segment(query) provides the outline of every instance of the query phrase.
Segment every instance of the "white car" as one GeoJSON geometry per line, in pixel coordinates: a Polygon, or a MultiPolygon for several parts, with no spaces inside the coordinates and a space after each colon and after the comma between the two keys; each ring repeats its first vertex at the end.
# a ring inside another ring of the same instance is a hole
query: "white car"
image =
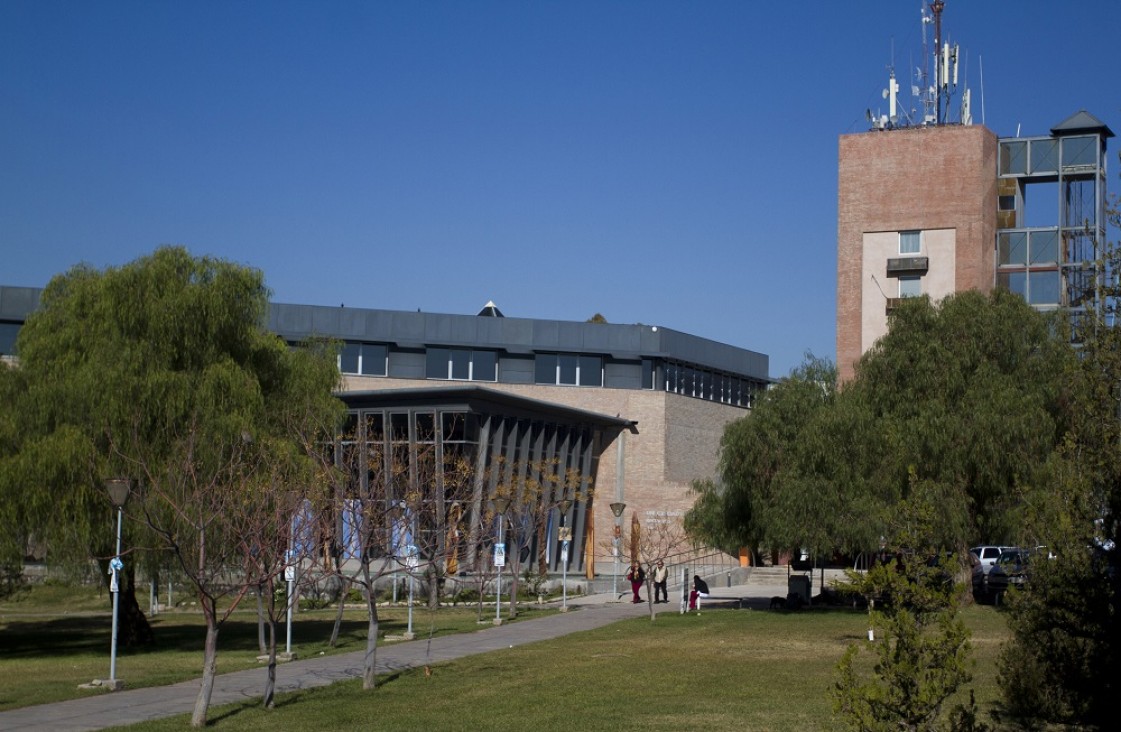
{"type": "Polygon", "coordinates": [[[1014,549],[1017,547],[1003,546],[978,546],[970,549],[970,552],[974,554],[980,561],[983,573],[987,576],[997,561],[1003,551],[1014,549]]]}

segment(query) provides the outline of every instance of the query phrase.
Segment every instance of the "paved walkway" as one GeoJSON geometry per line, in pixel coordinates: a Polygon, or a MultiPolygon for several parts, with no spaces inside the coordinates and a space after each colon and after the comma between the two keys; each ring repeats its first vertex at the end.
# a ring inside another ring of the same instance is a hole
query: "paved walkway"
{"type": "MultiPolygon", "coordinates": [[[[522,645],[608,625],[622,619],[645,615],[650,607],[646,603],[633,604],[605,594],[570,599],[571,612],[484,628],[476,632],[403,642],[378,643],[377,670],[379,674],[436,664],[475,654],[522,645]]],[[[48,730],[70,732],[101,729],[192,712],[198,691],[199,679],[166,686],[102,693],[79,699],[0,712],[0,730],[48,730]]],[[[277,666],[277,694],[322,686],[338,681],[361,677],[364,651],[318,657],[281,664],[277,666]]],[[[264,688],[265,669],[259,668],[217,676],[210,707],[247,700],[259,700],[264,688]]],[[[786,586],[754,584],[712,589],[711,605],[744,598],[746,606],[764,607],[772,595],[786,595],[786,586]]],[[[680,612],[677,600],[655,606],[658,612],[680,612]]]]}

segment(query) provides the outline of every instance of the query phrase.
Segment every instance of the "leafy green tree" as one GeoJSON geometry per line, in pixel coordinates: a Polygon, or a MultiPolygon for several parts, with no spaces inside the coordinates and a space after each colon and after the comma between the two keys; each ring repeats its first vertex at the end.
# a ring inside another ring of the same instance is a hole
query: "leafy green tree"
{"type": "Polygon", "coordinates": [[[842,589],[862,594],[870,600],[870,627],[879,630],[880,638],[870,629],[869,642],[850,645],[838,666],[838,680],[833,692],[834,711],[849,728],[869,732],[942,729],[947,723],[955,730],[986,728],[977,722],[973,701],[946,715],[943,708],[952,694],[971,680],[969,632],[957,614],[961,588],[953,583],[954,560],[936,549],[935,503],[941,498],[913,478],[911,496],[899,504],[886,520],[890,538],[886,558],[865,573],[849,572],[849,581],[842,589]],[[871,669],[861,657],[872,656],[871,669]]]}
{"type": "Polygon", "coordinates": [[[794,546],[800,539],[798,519],[777,509],[783,481],[793,466],[793,457],[806,425],[835,399],[836,371],[832,363],[808,354],[804,363],[762,395],[749,416],[728,424],[722,437],[718,481],[700,481],[693,484],[696,501],[685,517],[685,529],[693,536],[730,551],[740,546],[757,546],[764,542],[779,547],[794,546]]]}
{"type": "Polygon", "coordinates": [[[106,557],[108,502],[102,483],[106,477],[128,476],[136,486],[126,508],[131,545],[170,551],[193,586],[207,624],[203,681],[191,724],[204,725],[215,673],[218,630],[248,589],[276,567],[252,563],[249,558],[277,552],[261,544],[262,526],[289,524],[298,489],[314,498],[325,483],[308,454],[307,433],[341,417],[342,404],[330,394],[339,379],[331,348],[291,349],[262,326],[269,296],[259,272],[217,259],[192,257],[183,248],[168,247],[122,267],[99,271],[82,265],[52,280],[19,336],[18,349],[24,389],[16,403],[23,443],[0,472],[10,489],[12,479],[37,487],[21,496],[23,517],[54,553],[106,557]],[[231,567],[241,567],[240,582],[231,580],[231,567]]]}
{"type": "Polygon", "coordinates": [[[845,389],[842,398],[860,400],[882,430],[871,435],[879,444],[882,464],[872,490],[886,506],[905,497],[911,469],[939,495],[938,538],[944,545],[962,548],[975,540],[1005,541],[1014,537],[1018,523],[1018,487],[1043,465],[1070,425],[1070,385],[1063,376],[1075,360],[1060,320],[1036,312],[1018,295],[999,289],[988,295],[970,291],[954,294],[935,304],[924,298],[908,299],[891,317],[889,332],[859,361],[854,382],[845,389]]]}
{"type": "Polygon", "coordinates": [[[835,393],[828,379],[832,366],[812,360],[766,394],[750,415],[728,426],[722,443],[719,484],[698,484],[699,500],[689,519],[690,529],[721,545],[762,543],[777,548],[803,546],[817,552],[872,550],[886,530],[884,518],[893,506],[906,499],[917,480],[935,500],[937,541],[943,546],[961,549],[980,539],[1009,541],[1016,531],[1021,485],[1029,482],[1070,426],[1070,389],[1062,377],[1075,358],[1057,322],[1033,310],[1018,296],[999,289],[989,295],[973,292],[954,294],[935,305],[926,297],[909,299],[891,315],[888,333],[858,362],[855,379],[835,393]]]}
{"type": "Polygon", "coordinates": [[[1098,532],[1102,528],[1100,503],[1091,499],[1093,490],[1077,454],[1065,453],[1054,460],[1047,489],[1035,492],[1028,524],[1030,543],[1045,543],[1047,548],[1034,551],[1028,561],[1029,582],[1024,591],[1010,592],[1007,599],[1009,627],[1013,637],[1001,651],[999,677],[1008,716],[1031,725],[1040,721],[1105,729],[1115,716],[1116,674],[1112,673],[1119,659],[1118,587],[1116,550],[1106,550],[1098,532]]]}
{"type": "Polygon", "coordinates": [[[15,457],[19,452],[23,442],[22,426],[15,406],[20,396],[25,390],[22,373],[7,361],[0,359],[0,451],[0,572],[4,574],[5,586],[0,592],[0,596],[17,585],[21,578],[23,560],[29,548],[32,525],[26,516],[26,508],[23,502],[16,500],[16,496],[23,487],[15,457]]]}
{"type": "MultiPolygon", "coordinates": [[[[1048,546],[1031,557],[1027,590],[1010,594],[1008,623],[1014,638],[1002,649],[1000,677],[1007,713],[1025,724],[1045,722],[1106,728],[1113,720],[1118,676],[1112,672],[1121,657],[1121,557],[1117,548],[1121,498],[1121,461],[1117,460],[1121,436],[1121,414],[1118,409],[1121,386],[1121,334],[1116,325],[1121,288],[1118,283],[1119,255],[1114,249],[1101,260],[1104,312],[1085,312],[1077,322],[1080,359],[1064,376],[1073,389],[1072,427],[1061,448],[1054,453],[1039,480],[1024,488],[1026,544],[1048,546]]],[[[1121,225],[1121,210],[1115,197],[1107,214],[1114,229],[1121,225]]]]}

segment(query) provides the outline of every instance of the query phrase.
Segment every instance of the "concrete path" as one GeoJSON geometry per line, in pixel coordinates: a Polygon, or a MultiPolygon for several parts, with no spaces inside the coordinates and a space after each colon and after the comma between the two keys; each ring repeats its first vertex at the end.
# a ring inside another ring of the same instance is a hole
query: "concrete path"
{"type": "MultiPolygon", "coordinates": [[[[622,619],[646,615],[650,606],[621,601],[608,594],[570,599],[571,612],[484,628],[476,632],[403,642],[380,643],[377,652],[377,672],[381,674],[450,661],[465,656],[518,646],[607,625],[622,619]]],[[[167,686],[102,693],[79,699],[0,712],[0,730],[48,730],[70,732],[101,729],[192,712],[200,683],[198,679],[167,686]]],[[[277,694],[322,686],[342,680],[362,677],[363,651],[311,658],[277,665],[277,694]]],[[[261,668],[220,675],[216,680],[210,710],[220,705],[248,700],[261,700],[266,672],[261,668]]],[[[754,584],[713,589],[709,606],[732,604],[765,608],[771,596],[786,594],[786,586],[754,584]]],[[[680,612],[680,603],[674,598],[670,603],[654,605],[658,612],[680,612]]]]}

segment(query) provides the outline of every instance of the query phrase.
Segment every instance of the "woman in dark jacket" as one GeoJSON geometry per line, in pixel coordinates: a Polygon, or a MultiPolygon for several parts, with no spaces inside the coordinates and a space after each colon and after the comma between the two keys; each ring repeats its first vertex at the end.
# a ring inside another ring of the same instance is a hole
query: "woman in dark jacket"
{"type": "Polygon", "coordinates": [[[693,576],[693,588],[690,594],[689,601],[689,610],[697,609],[697,601],[698,597],[709,597],[709,589],[707,583],[697,575],[693,576]]]}
{"type": "Polygon", "coordinates": [[[640,603],[642,600],[639,593],[645,581],[645,571],[638,562],[633,562],[627,573],[626,577],[631,583],[633,595],[632,603],[640,603]]]}

